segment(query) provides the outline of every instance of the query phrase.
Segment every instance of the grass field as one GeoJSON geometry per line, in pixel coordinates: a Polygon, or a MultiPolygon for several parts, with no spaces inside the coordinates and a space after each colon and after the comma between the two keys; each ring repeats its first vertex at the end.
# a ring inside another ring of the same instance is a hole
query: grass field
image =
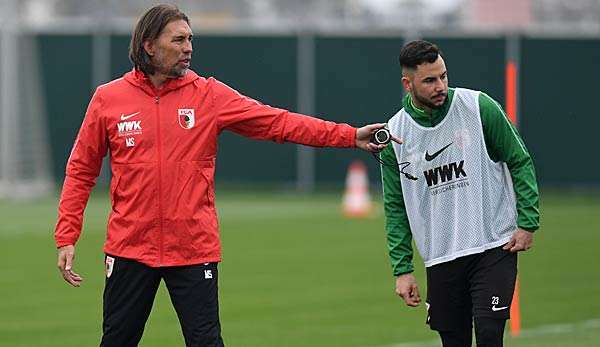
{"type": "MultiPolygon", "coordinates": [[[[349,220],[341,217],[339,209],[340,194],[305,196],[280,193],[242,193],[218,192],[218,202],[225,259],[220,267],[221,316],[225,341],[228,346],[327,346],[398,347],[437,346],[436,335],[424,325],[425,308],[408,309],[393,293],[393,278],[390,274],[380,205],[371,219],[349,220]]],[[[101,302],[104,274],[102,247],[108,208],[106,195],[92,197],[86,215],[85,230],[77,247],[75,270],[85,277],[81,288],[70,288],[62,279],[56,269],[56,257],[52,234],[56,212],[56,199],[28,203],[0,202],[0,346],[97,346],[101,329],[101,302]]],[[[536,236],[534,248],[519,258],[523,337],[506,339],[506,346],[600,346],[600,277],[598,248],[600,244],[600,197],[549,193],[542,196],[543,227],[536,236]]],[[[183,346],[179,325],[163,285],[160,290],[140,346],[183,346]]],[[[425,286],[422,266],[418,265],[416,273],[424,296],[425,286]]]]}

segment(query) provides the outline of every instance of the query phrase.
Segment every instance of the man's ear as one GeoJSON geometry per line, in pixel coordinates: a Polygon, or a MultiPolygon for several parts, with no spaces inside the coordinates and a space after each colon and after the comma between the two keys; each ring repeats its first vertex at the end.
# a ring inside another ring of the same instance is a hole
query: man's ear
{"type": "Polygon", "coordinates": [[[410,93],[411,91],[411,82],[409,77],[407,76],[402,76],[402,83],[404,90],[410,93]]]}
{"type": "Polygon", "coordinates": [[[153,41],[149,40],[145,41],[144,40],[143,47],[146,52],[150,57],[154,56],[155,52],[154,51],[154,45],[153,41]]]}

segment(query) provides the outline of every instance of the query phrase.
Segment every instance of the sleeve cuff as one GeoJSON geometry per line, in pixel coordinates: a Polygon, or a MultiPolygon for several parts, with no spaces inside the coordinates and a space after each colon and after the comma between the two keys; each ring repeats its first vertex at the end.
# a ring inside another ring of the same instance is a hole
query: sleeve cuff
{"type": "Polygon", "coordinates": [[[396,273],[395,271],[394,276],[397,277],[401,275],[412,273],[414,272],[414,269],[409,269],[411,270],[401,271],[396,273]]]}
{"type": "Polygon", "coordinates": [[[394,269],[393,274],[395,276],[397,276],[414,272],[414,268],[411,263],[410,265],[399,266],[394,269]]]}
{"type": "Polygon", "coordinates": [[[349,133],[350,134],[349,145],[350,148],[356,148],[356,134],[358,129],[353,127],[351,127],[349,133]]]}

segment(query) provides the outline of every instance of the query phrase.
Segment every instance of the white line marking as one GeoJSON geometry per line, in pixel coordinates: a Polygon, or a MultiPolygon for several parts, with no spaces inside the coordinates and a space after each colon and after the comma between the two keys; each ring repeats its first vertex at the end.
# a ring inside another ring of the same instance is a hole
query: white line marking
{"type": "MultiPolygon", "coordinates": [[[[600,319],[593,319],[574,323],[551,324],[544,325],[528,329],[523,329],[519,337],[533,337],[547,335],[557,335],[571,333],[577,331],[584,331],[598,329],[600,328],[600,319]]],[[[437,347],[441,346],[441,342],[438,338],[434,340],[419,341],[380,346],[381,347],[437,347]]]]}

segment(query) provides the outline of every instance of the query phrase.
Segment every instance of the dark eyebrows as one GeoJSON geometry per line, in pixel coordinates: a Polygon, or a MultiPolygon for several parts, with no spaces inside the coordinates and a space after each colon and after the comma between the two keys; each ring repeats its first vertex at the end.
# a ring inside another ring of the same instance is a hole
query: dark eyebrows
{"type": "MultiPolygon", "coordinates": [[[[434,76],[427,76],[420,81],[425,82],[429,82],[434,80],[438,77],[434,76]]],[[[445,78],[443,77],[447,76],[447,70],[445,70],[438,76],[441,78],[445,78]]]]}

